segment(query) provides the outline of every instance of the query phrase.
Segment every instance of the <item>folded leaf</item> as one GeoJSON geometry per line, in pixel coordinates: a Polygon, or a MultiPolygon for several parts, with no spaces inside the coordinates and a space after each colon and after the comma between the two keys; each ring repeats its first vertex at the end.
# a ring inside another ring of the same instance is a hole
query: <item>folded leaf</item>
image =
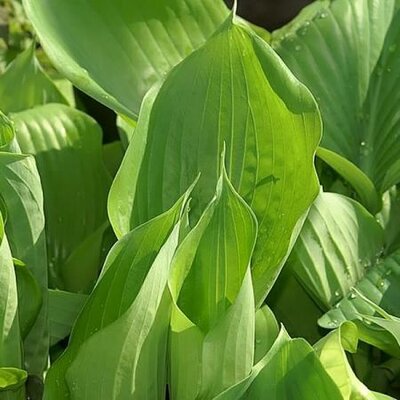
{"type": "Polygon", "coordinates": [[[13,256],[23,261],[30,269],[40,287],[43,300],[41,310],[33,326],[24,342],[24,350],[25,366],[29,373],[41,375],[47,363],[48,349],[47,306],[47,259],[44,226],[43,195],[39,175],[33,157],[21,154],[17,142],[15,141],[13,127],[10,121],[1,114],[0,119],[0,143],[4,146],[0,147],[0,192],[7,210],[7,218],[6,231],[11,250],[13,256]]]}
{"type": "Polygon", "coordinates": [[[186,237],[179,248],[174,261],[170,285],[174,306],[171,322],[170,345],[170,380],[169,385],[172,398],[187,400],[198,398],[211,399],[229,387],[242,380],[250,373],[253,363],[255,318],[253,293],[250,270],[250,261],[256,238],[256,222],[253,213],[232,187],[223,168],[218,183],[215,196],[194,228],[186,237]]]}
{"type": "Polygon", "coordinates": [[[69,335],[76,320],[84,305],[87,300],[88,296],[86,295],[63,291],[49,289],[49,309],[48,313],[49,323],[50,343],[52,346],[69,335]]]}
{"type": "Polygon", "coordinates": [[[170,264],[179,239],[179,219],[187,199],[185,195],[171,210],[130,232],[114,246],[107,258],[101,278],[86,303],[75,324],[67,350],[52,366],[47,374],[45,388],[45,399],[63,398],[68,399],[80,398],[106,400],[129,398],[136,399],[164,399],[166,382],[166,365],[161,360],[165,360],[169,317],[171,303],[166,288],[170,264]]]}

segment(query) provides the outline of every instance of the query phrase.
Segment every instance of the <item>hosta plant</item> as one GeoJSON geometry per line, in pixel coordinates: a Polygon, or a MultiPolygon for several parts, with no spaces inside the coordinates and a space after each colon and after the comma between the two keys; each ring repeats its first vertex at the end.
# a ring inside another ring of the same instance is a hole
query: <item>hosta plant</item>
{"type": "Polygon", "coordinates": [[[37,40],[9,64],[0,80],[0,399],[136,400],[393,399],[400,394],[400,200],[397,186],[400,182],[400,3],[396,0],[316,0],[285,26],[271,33],[246,21],[219,0],[130,1],[126,0],[23,0],[24,9],[37,34],[37,40]],[[74,95],[74,85],[115,112],[121,140],[103,144],[101,127],[74,95]],[[37,49],[44,51],[64,79],[51,79],[37,59],[37,49]]]}

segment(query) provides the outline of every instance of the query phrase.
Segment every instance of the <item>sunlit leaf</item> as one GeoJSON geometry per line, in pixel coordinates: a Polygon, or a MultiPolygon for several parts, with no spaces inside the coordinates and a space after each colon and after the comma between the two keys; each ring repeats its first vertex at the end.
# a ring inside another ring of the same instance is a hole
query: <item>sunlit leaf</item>
{"type": "Polygon", "coordinates": [[[35,156],[42,184],[45,204],[47,249],[49,261],[50,286],[75,291],[87,291],[91,289],[98,275],[102,261],[100,257],[103,235],[106,219],[106,203],[110,179],[104,166],[101,141],[102,132],[94,120],[81,112],[63,105],[50,104],[11,115],[15,125],[17,138],[23,152],[35,156]],[[79,258],[85,257],[84,261],[79,258]]]}
{"type": "Polygon", "coordinates": [[[99,0],[95,2],[89,2],[85,0],[70,1],[24,0],[25,9],[39,36],[42,45],[55,66],[61,71],[78,87],[106,105],[123,114],[135,118],[138,114],[143,97],[153,84],[161,81],[169,70],[202,44],[214,32],[227,16],[228,11],[222,0],[172,0],[167,3],[156,0],[143,1],[135,0],[99,0]]]}
{"type": "Polygon", "coordinates": [[[118,237],[170,207],[200,172],[201,176],[193,194],[192,208],[195,221],[211,198],[220,172],[219,157],[222,149],[226,144],[226,162],[228,176],[235,188],[251,207],[259,221],[259,233],[252,266],[257,305],[262,302],[277,276],[292,242],[291,238],[296,225],[307,210],[319,190],[313,164],[314,155],[320,136],[320,119],[315,103],[306,88],[299,83],[267,44],[249,30],[229,21],[202,47],[175,68],[158,92],[154,89],[144,102],[136,129],[110,194],[109,211],[113,226],[118,237]]]}
{"type": "Polygon", "coordinates": [[[397,72],[400,66],[400,20],[399,3],[395,0],[338,0],[332,1],[318,0],[303,10],[301,14],[289,24],[272,34],[272,45],[298,78],[308,86],[318,101],[324,122],[323,146],[343,156],[356,165],[369,176],[381,193],[400,180],[398,156],[400,149],[400,142],[397,134],[400,122],[399,101],[400,76],[397,72]]]}

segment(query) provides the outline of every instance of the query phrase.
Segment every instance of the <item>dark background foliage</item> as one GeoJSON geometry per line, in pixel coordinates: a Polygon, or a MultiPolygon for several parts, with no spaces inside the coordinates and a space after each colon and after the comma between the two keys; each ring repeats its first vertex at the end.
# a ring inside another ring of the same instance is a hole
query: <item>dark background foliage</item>
{"type": "MultiPolygon", "coordinates": [[[[312,0],[238,0],[238,14],[244,18],[256,24],[265,28],[270,31],[280,27],[288,22],[306,5],[312,2],[312,0]]],[[[225,0],[229,7],[232,5],[232,0],[225,0]]]]}

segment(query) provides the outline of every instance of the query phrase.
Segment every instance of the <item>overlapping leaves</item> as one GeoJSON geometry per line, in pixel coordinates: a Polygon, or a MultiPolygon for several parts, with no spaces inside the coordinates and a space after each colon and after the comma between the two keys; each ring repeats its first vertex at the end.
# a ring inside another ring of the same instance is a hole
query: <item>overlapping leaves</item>
{"type": "Polygon", "coordinates": [[[298,78],[307,85],[316,97],[319,104],[324,122],[323,146],[338,153],[356,165],[369,176],[381,193],[400,181],[398,163],[399,143],[398,138],[399,122],[399,73],[399,31],[400,22],[399,3],[395,0],[382,2],[378,0],[337,0],[331,1],[319,0],[303,10],[301,14],[288,25],[272,34],[271,43],[276,50],[298,78]]]}

